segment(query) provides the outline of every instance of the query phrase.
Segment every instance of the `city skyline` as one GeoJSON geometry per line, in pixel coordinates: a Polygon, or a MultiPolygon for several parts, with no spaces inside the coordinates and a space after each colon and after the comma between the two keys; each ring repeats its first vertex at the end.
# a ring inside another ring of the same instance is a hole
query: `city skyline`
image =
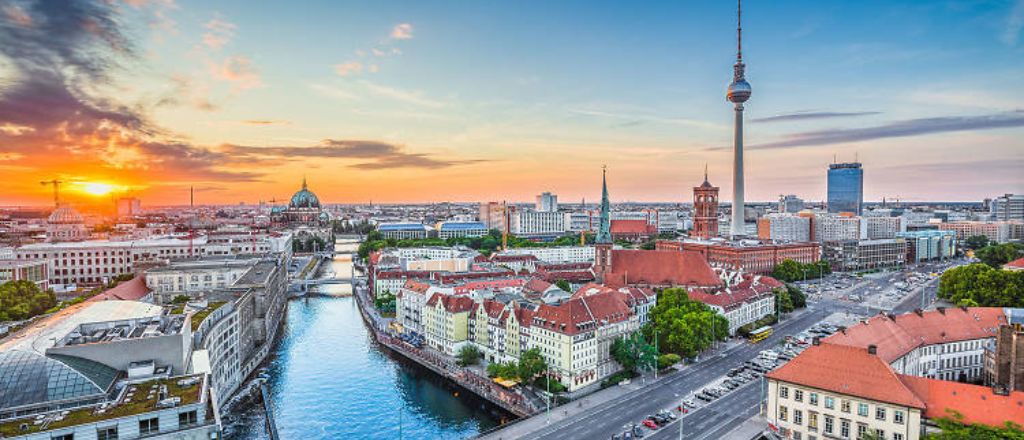
{"type": "MultiPolygon", "coordinates": [[[[9,2],[0,11],[0,40],[16,42],[0,49],[0,165],[9,183],[0,205],[52,205],[51,189],[38,182],[57,178],[70,183],[62,193],[80,202],[104,203],[107,197],[130,193],[152,205],[184,205],[194,185],[198,204],[233,203],[286,198],[304,177],[327,203],[529,200],[549,190],[569,201],[598,198],[596,180],[600,165],[607,162],[616,201],[688,202],[707,162],[712,183],[730,194],[731,111],[722,103],[734,46],[735,5],[727,1],[712,5],[649,4],[639,9],[611,4],[595,8],[583,3],[502,5],[410,4],[367,7],[324,3],[301,9],[272,4],[256,11],[237,3],[160,2],[9,2]]],[[[857,160],[865,164],[864,199],[979,201],[983,198],[1024,191],[1023,103],[1013,95],[1024,72],[1022,32],[1024,0],[981,5],[956,2],[810,6],[806,3],[744,5],[747,59],[759,86],[757,101],[746,107],[746,199],[767,202],[784,193],[823,201],[829,162],[857,160]]]]}

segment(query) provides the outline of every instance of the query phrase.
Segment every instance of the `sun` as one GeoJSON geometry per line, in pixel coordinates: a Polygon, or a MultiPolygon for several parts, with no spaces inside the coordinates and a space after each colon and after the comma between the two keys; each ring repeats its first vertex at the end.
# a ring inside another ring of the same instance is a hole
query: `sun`
{"type": "Polygon", "coordinates": [[[96,196],[103,196],[108,194],[114,191],[115,187],[109,184],[97,182],[83,182],[81,185],[83,191],[88,194],[96,196]]]}

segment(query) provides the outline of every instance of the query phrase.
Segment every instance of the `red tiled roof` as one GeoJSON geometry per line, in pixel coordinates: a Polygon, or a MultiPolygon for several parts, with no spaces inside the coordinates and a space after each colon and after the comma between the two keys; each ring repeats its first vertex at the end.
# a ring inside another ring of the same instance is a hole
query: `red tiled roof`
{"type": "Polygon", "coordinates": [[[638,234],[642,235],[647,234],[652,234],[654,231],[654,227],[645,220],[629,220],[624,219],[620,220],[611,220],[610,225],[610,232],[612,235],[623,234],[638,234]]]}
{"type": "Polygon", "coordinates": [[[823,343],[810,347],[792,360],[777,369],[765,374],[767,378],[843,394],[857,396],[883,402],[891,403],[914,408],[925,409],[925,403],[901,381],[885,361],[878,356],[869,354],[866,348],[823,343]]]}
{"type": "Polygon", "coordinates": [[[595,280],[594,274],[591,270],[587,269],[585,270],[543,272],[542,274],[545,280],[551,282],[555,282],[562,280],[573,282],[595,280]]]}
{"type": "Polygon", "coordinates": [[[770,277],[746,274],[743,281],[731,287],[719,289],[713,292],[706,292],[700,289],[689,289],[688,296],[692,299],[711,305],[717,305],[728,311],[740,307],[744,303],[759,300],[772,295],[775,288],[783,287],[782,283],[775,279],[770,277]]]}
{"type": "Polygon", "coordinates": [[[122,282],[115,287],[91,298],[90,301],[121,300],[139,300],[147,295],[152,291],[146,286],[144,277],[137,276],[129,281],[122,282]]]}
{"type": "Polygon", "coordinates": [[[428,284],[417,281],[411,279],[407,280],[403,287],[404,288],[421,294],[425,294],[431,286],[428,284]]]}
{"type": "Polygon", "coordinates": [[[474,302],[469,296],[455,295],[448,295],[436,293],[427,301],[426,305],[433,306],[439,302],[446,311],[450,313],[457,313],[470,311],[474,307],[474,302]]]}
{"type": "Polygon", "coordinates": [[[861,323],[829,336],[823,341],[835,344],[864,347],[872,344],[878,346],[878,355],[887,362],[893,362],[919,346],[994,337],[999,325],[1007,323],[1002,308],[988,307],[963,308],[947,308],[941,312],[937,310],[921,312],[921,316],[914,312],[897,315],[891,319],[884,315],[877,315],[861,323]]]}
{"type": "Polygon", "coordinates": [[[552,283],[543,280],[538,278],[531,278],[523,287],[524,291],[542,293],[552,287],[552,283]]]}
{"type": "Polygon", "coordinates": [[[564,334],[573,335],[595,329],[601,323],[614,323],[623,321],[629,318],[632,314],[622,295],[617,292],[606,292],[584,297],[573,298],[557,306],[543,304],[539,306],[534,315],[533,325],[564,334]]]}
{"type": "Polygon", "coordinates": [[[721,281],[704,258],[699,253],[686,251],[628,250],[612,250],[612,270],[605,275],[605,285],[617,286],[641,284],[663,286],[693,286],[712,287],[721,285],[721,281]]]}
{"type": "Polygon", "coordinates": [[[1024,426],[1024,392],[1014,391],[1005,396],[995,394],[990,387],[904,375],[898,375],[903,383],[925,402],[926,408],[923,417],[931,419],[942,417],[952,418],[952,413],[947,410],[955,411],[963,416],[962,423],[971,424],[982,424],[1001,428],[1008,421],[1024,426]]]}
{"type": "Polygon", "coordinates": [[[502,254],[496,254],[491,256],[491,262],[509,262],[524,261],[522,262],[531,261],[538,261],[537,257],[531,254],[514,255],[502,254]]]}
{"type": "Polygon", "coordinates": [[[1024,258],[1020,258],[1009,262],[1004,265],[1003,267],[1007,269],[1013,269],[1015,270],[1024,269],[1024,258]]]}

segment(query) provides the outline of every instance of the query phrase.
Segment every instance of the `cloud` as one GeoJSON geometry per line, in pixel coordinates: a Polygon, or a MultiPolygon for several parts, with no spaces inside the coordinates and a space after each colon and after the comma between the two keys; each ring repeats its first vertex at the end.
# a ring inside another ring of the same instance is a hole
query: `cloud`
{"type": "Polygon", "coordinates": [[[22,8],[17,5],[12,4],[3,6],[2,11],[9,22],[15,25],[23,27],[28,27],[33,25],[33,18],[25,12],[22,8]]]}
{"type": "Polygon", "coordinates": [[[242,120],[241,123],[245,125],[265,126],[272,125],[290,125],[291,123],[290,121],[274,120],[242,120]]]}
{"type": "Polygon", "coordinates": [[[393,27],[392,32],[391,30],[390,38],[396,40],[407,40],[413,38],[413,26],[408,23],[402,23],[393,27]]]}
{"type": "Polygon", "coordinates": [[[1024,127],[1024,109],[1012,112],[975,116],[959,116],[924,118],[898,121],[878,126],[847,129],[833,129],[790,134],[780,141],[755,145],[749,147],[755,149],[771,149],[838,144],[889,138],[907,137],[940,133],[1005,128],[1024,127]]]}
{"type": "Polygon", "coordinates": [[[1007,17],[1007,22],[1002,35],[1001,38],[1003,42],[1010,46],[1016,46],[1018,42],[1020,33],[1024,25],[1024,0],[1017,0],[1007,17]]]}
{"type": "Polygon", "coordinates": [[[712,129],[719,129],[723,127],[719,124],[696,120],[683,118],[676,118],[638,113],[626,113],[610,112],[601,110],[585,109],[569,109],[569,113],[584,116],[615,119],[625,121],[616,123],[616,126],[625,126],[638,125],[645,122],[651,122],[669,124],[675,124],[691,126],[712,129]]]}
{"type": "Polygon", "coordinates": [[[753,122],[776,122],[800,120],[823,119],[850,117],[855,117],[881,114],[881,112],[875,111],[847,112],[815,112],[807,111],[805,112],[797,112],[767,117],[750,119],[753,122]]]}
{"type": "Polygon", "coordinates": [[[220,150],[234,157],[250,158],[257,160],[270,158],[277,160],[292,158],[317,158],[365,160],[351,165],[352,168],[371,170],[375,169],[412,168],[437,169],[460,165],[484,162],[483,160],[462,160],[440,159],[421,153],[406,153],[404,146],[380,141],[366,140],[349,140],[327,139],[317,145],[305,147],[288,146],[278,147],[259,147],[235,145],[223,145],[220,150]]]}
{"type": "Polygon", "coordinates": [[[364,80],[359,83],[364,86],[366,90],[375,95],[386,98],[421,107],[434,108],[438,108],[445,107],[448,103],[441,101],[425,98],[421,92],[405,90],[381,85],[364,80]]]}
{"type": "Polygon", "coordinates": [[[202,36],[203,44],[214,50],[219,50],[225,45],[233,39],[237,25],[219,18],[215,18],[204,24],[207,31],[202,36]]]}
{"type": "Polygon", "coordinates": [[[262,82],[259,74],[252,62],[248,57],[237,55],[228,58],[219,65],[214,66],[213,72],[215,77],[225,81],[231,82],[236,87],[243,89],[248,89],[262,86],[262,82]]]}
{"type": "Polygon", "coordinates": [[[334,68],[335,72],[340,76],[346,76],[360,73],[363,69],[363,64],[357,61],[350,61],[335,65],[334,68]]]}

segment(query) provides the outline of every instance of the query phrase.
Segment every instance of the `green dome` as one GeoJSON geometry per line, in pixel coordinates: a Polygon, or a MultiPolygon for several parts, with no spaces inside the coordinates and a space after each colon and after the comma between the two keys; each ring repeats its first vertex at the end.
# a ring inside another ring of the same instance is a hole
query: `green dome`
{"type": "Polygon", "coordinates": [[[312,192],[308,190],[305,179],[303,179],[302,189],[295,193],[290,200],[289,207],[294,208],[320,208],[320,203],[318,197],[312,192]]]}

